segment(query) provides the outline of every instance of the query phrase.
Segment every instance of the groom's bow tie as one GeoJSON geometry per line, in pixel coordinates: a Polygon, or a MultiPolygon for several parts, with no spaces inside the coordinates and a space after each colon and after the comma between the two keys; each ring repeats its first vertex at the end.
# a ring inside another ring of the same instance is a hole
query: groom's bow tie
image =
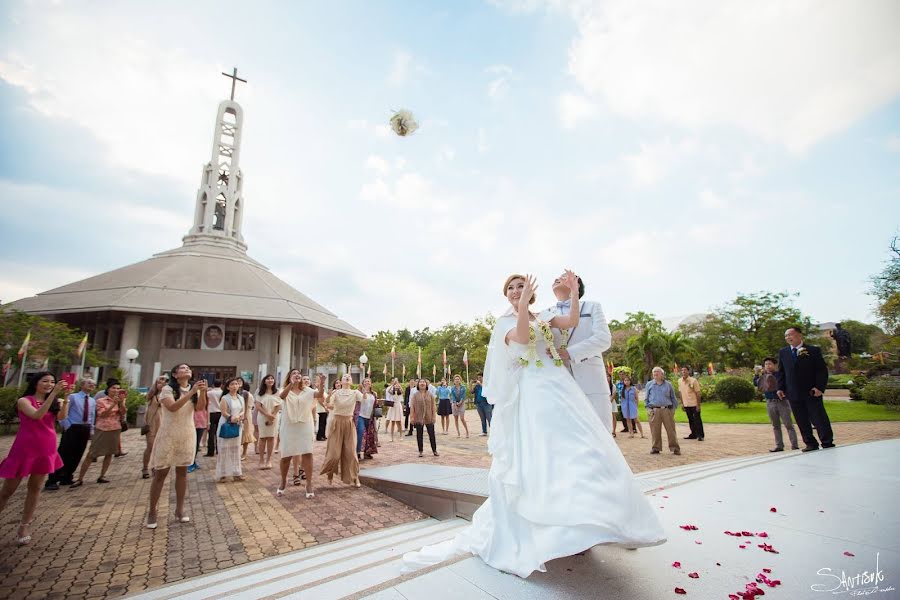
{"type": "Polygon", "coordinates": [[[557,308],[561,309],[567,309],[571,308],[571,300],[567,300],[565,301],[557,302],[557,308]]]}

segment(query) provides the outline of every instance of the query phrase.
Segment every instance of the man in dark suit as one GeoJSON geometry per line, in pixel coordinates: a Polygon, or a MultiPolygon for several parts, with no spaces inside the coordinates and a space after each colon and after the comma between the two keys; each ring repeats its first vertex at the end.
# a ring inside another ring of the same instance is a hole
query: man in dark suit
{"type": "Polygon", "coordinates": [[[785,331],[785,340],[789,345],[779,351],[779,381],[777,395],[781,398],[787,398],[805,444],[803,452],[813,451],[822,448],[834,448],[832,427],[824,407],[823,396],[827,385],[828,371],[819,347],[804,344],[802,330],[795,326],[785,331]],[[815,427],[819,442],[813,434],[812,426],[815,427]]]}

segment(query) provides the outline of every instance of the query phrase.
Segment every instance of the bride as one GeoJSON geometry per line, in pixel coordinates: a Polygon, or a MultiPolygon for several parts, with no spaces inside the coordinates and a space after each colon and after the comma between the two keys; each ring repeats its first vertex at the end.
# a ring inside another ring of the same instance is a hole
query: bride
{"type": "MultiPolygon", "coordinates": [[[[466,553],[478,554],[491,567],[526,578],[534,571],[546,571],[545,561],[572,555],[601,544],[616,544],[631,548],[664,544],[665,534],[658,517],[634,481],[633,475],[612,437],[597,433],[606,431],[595,411],[563,363],[554,345],[551,328],[568,329],[579,324],[578,285],[570,285],[572,296],[570,312],[562,316],[555,307],[536,314],[529,311],[537,288],[533,277],[515,274],[508,277],[503,290],[512,307],[496,322],[488,349],[483,393],[494,406],[489,450],[494,459],[489,473],[489,497],[473,516],[472,523],[453,539],[404,555],[404,573],[466,553]],[[554,423],[553,431],[548,433],[547,423],[554,423]]],[[[576,282],[574,273],[566,271],[567,281],[576,282]]]]}

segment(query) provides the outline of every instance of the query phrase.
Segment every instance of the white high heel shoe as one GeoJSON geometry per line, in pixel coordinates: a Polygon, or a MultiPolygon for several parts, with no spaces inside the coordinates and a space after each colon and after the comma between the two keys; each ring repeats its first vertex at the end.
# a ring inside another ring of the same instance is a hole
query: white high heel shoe
{"type": "Polygon", "coordinates": [[[278,488],[277,488],[276,492],[276,496],[279,497],[283,497],[284,495],[284,489],[278,488]]]}
{"type": "Polygon", "coordinates": [[[314,492],[306,492],[305,496],[307,500],[308,499],[314,498],[315,495],[314,492]]]}

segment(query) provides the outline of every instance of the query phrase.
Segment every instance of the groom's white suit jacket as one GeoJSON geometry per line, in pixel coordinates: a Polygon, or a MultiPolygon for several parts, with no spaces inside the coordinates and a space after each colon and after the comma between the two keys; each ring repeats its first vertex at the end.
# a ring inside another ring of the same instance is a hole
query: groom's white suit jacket
{"type": "MultiPolygon", "coordinates": [[[[584,393],[593,399],[605,400],[605,404],[597,407],[609,414],[609,389],[606,370],[602,354],[611,344],[611,334],[600,304],[589,301],[580,301],[580,318],[578,326],[569,333],[568,345],[567,349],[571,357],[571,369],[574,377],[584,393]]],[[[557,345],[562,343],[559,330],[554,330],[557,345]]]]}

